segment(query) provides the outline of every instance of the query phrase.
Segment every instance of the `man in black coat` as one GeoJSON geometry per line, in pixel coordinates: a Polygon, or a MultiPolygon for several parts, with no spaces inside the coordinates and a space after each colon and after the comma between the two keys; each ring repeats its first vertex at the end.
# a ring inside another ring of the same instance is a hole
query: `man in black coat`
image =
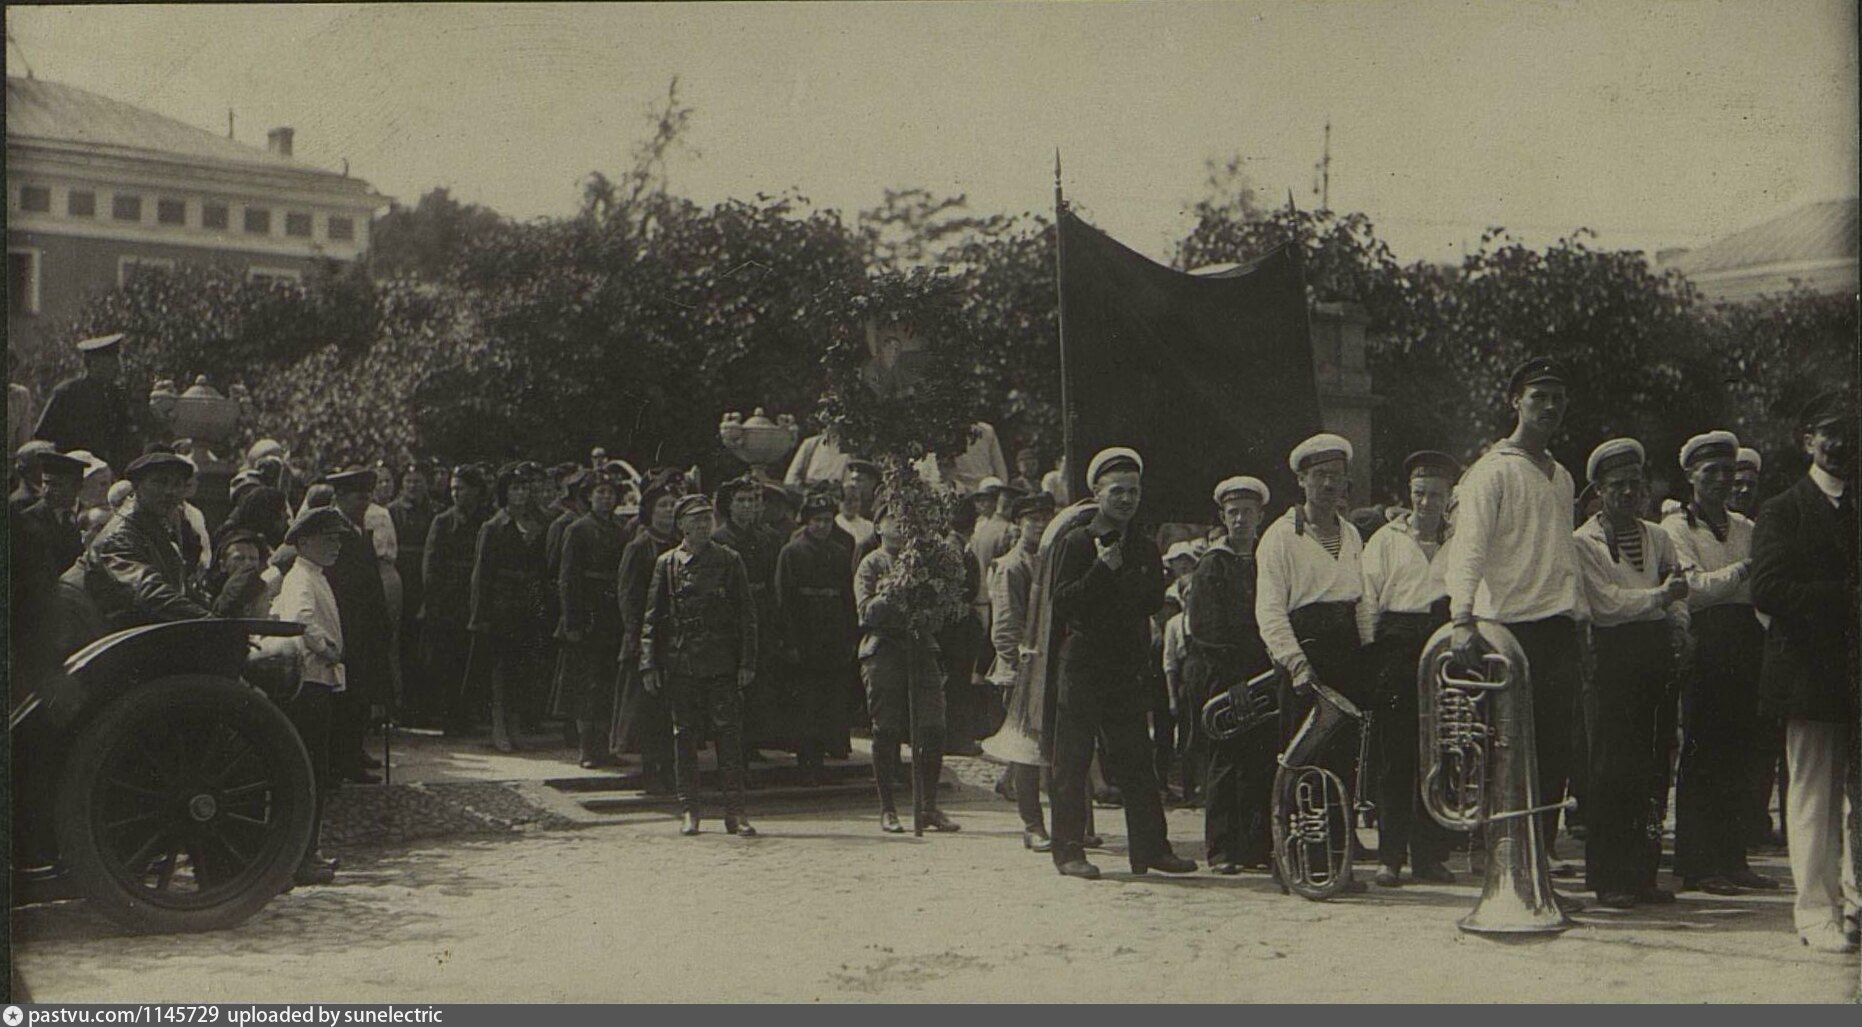
{"type": "Polygon", "coordinates": [[[1786,811],[1791,869],[1797,892],[1793,918],[1803,944],[1821,952],[1856,951],[1856,867],[1844,860],[1843,796],[1857,801],[1853,745],[1857,722],[1857,523],[1854,492],[1858,416],[1851,396],[1828,392],[1810,401],[1799,420],[1799,439],[1812,464],[1806,477],[1764,504],[1754,533],[1751,583],[1755,607],[1770,616],[1760,686],[1763,708],[1785,719],[1790,780],[1786,811]]]}
{"type": "Polygon", "coordinates": [[[1052,856],[1061,875],[1098,879],[1099,869],[1083,857],[1088,800],[1088,773],[1097,739],[1103,743],[1103,766],[1123,795],[1131,869],[1140,875],[1150,869],[1174,873],[1194,872],[1197,864],[1171,851],[1145,727],[1151,699],[1145,674],[1150,654],[1149,619],[1163,604],[1165,584],[1160,554],[1151,538],[1132,530],[1141,495],[1142,460],[1132,449],[1114,448],[1100,452],[1089,462],[1087,480],[1099,507],[1093,520],[1070,531],[1060,542],[1054,575],[1053,616],[1065,626],[1055,691],[1052,774],[1053,839],[1052,856]]]}
{"type": "Polygon", "coordinates": [[[354,468],[328,475],[326,480],[334,491],[333,506],[344,515],[357,534],[325,572],[337,603],[343,634],[347,686],[333,701],[330,749],[331,772],[337,779],[364,784],[378,783],[382,779],[368,771],[371,760],[364,751],[364,738],[374,707],[385,707],[392,693],[392,625],[371,532],[363,524],[374,488],[375,472],[354,468]]]}
{"type": "Polygon", "coordinates": [[[121,468],[139,452],[134,419],[127,391],[121,382],[120,347],[125,337],[122,333],[79,341],[76,346],[84,362],[84,374],[57,384],[47,402],[33,435],[52,442],[62,451],[89,450],[114,468],[121,468]]]}
{"type": "Polygon", "coordinates": [[[806,784],[824,784],[824,753],[843,742],[847,733],[844,696],[847,681],[853,677],[859,634],[848,554],[832,537],[837,509],[831,498],[817,492],[802,502],[803,526],[778,554],[773,584],[778,612],[772,630],[788,673],[790,700],[789,720],[796,740],[798,763],[806,784]]]}
{"type": "Polygon", "coordinates": [[[426,534],[420,576],[423,584],[419,616],[426,694],[414,704],[431,718],[444,718],[448,735],[470,731],[465,682],[471,639],[467,629],[471,603],[471,583],[478,533],[487,516],[491,483],[482,468],[468,465],[456,468],[450,477],[451,507],[434,517],[426,534]]]}
{"type": "Polygon", "coordinates": [[[43,492],[39,499],[11,518],[9,536],[10,605],[12,680],[30,688],[68,654],[59,652],[54,624],[59,576],[79,558],[83,549],[75,518],[75,502],[85,466],[84,461],[51,452],[38,459],[43,476],[43,492]]]}

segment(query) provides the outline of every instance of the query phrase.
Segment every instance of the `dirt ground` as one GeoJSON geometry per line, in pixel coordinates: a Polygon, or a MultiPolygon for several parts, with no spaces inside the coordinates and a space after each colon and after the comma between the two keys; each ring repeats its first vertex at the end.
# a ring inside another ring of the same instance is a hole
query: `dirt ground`
{"type": "MultiPolygon", "coordinates": [[[[1850,1002],[1857,1000],[1857,958],[1809,954],[1790,929],[1788,894],[1712,899],[1694,894],[1663,910],[1581,915],[1578,926],[1553,940],[1501,943],[1459,934],[1453,925],[1474,903],[1475,882],[1405,888],[1319,904],[1281,895],[1264,875],[1131,878],[1125,868],[1118,811],[1098,814],[1115,850],[1093,855],[1108,877],[1097,884],[1058,877],[1046,857],[1024,852],[1011,806],[975,796],[949,805],[965,831],[916,839],[881,834],[871,812],[815,803],[757,817],[765,837],[747,841],[724,835],[714,819],[698,839],[680,838],[667,815],[643,813],[600,826],[347,853],[337,885],[292,892],[234,931],[191,937],[125,937],[77,903],[23,909],[15,918],[15,958],[38,1001],[1125,1002],[1491,1001],[1850,1002]]],[[[1175,810],[1170,827],[1181,852],[1200,855],[1200,815],[1175,810]]],[[[1782,858],[1770,856],[1760,868],[1783,876],[1782,858]]]]}

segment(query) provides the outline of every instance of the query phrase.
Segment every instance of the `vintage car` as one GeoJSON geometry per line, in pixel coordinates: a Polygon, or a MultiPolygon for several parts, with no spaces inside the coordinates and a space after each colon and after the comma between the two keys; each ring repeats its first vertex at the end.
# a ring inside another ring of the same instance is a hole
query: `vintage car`
{"type": "Polygon", "coordinates": [[[131,931],[166,932],[210,931],[240,923],[288,887],[311,841],[315,796],[312,767],[300,738],[281,707],[294,685],[294,675],[268,677],[253,671],[254,641],[301,635],[301,624],[265,620],[204,619],[142,626],[109,634],[85,645],[39,680],[15,683],[10,718],[14,781],[13,857],[15,903],[79,896],[131,931]]]}

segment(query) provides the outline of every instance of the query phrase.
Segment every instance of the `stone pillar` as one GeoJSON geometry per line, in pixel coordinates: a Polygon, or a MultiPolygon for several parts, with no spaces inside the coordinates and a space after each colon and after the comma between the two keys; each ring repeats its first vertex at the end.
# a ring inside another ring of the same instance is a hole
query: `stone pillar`
{"type": "Polygon", "coordinates": [[[1372,490],[1372,412],[1381,400],[1372,393],[1372,381],[1366,358],[1366,329],[1370,319],[1360,305],[1349,303],[1317,303],[1311,313],[1311,337],[1316,380],[1324,429],[1349,438],[1355,450],[1351,470],[1353,508],[1380,501],[1380,495],[1372,490]]]}

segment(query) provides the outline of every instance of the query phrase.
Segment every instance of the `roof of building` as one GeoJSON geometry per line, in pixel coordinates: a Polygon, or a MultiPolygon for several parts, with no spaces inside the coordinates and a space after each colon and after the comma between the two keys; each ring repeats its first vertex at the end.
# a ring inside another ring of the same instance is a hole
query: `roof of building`
{"type": "Polygon", "coordinates": [[[1858,247],[1858,200],[1854,197],[1806,204],[1674,258],[1671,267],[1691,276],[1793,263],[1856,258],[1858,247]]]}
{"type": "Polygon", "coordinates": [[[6,133],[9,139],[30,139],[82,145],[134,155],[153,156],[317,174],[336,174],[115,99],[65,85],[31,78],[6,77],[6,133]]]}

